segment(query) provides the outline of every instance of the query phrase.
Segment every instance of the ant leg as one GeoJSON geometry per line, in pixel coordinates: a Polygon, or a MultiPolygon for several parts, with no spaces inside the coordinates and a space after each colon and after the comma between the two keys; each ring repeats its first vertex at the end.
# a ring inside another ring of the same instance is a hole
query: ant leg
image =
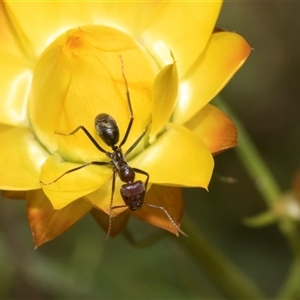
{"type": "Polygon", "coordinates": [[[164,207],[158,206],[152,204],[146,203],[143,204],[145,205],[162,210],[168,218],[171,223],[178,231],[179,232],[186,237],[188,237],[188,235],[180,229],[181,228],[177,225],[168,212],[164,207]]]}
{"type": "MultiPolygon", "coordinates": [[[[187,237],[189,236],[180,229],[180,228],[174,221],[168,212],[164,207],[151,204],[145,203],[146,202],[142,203],[147,206],[159,209],[163,211],[168,218],[171,223],[178,231],[179,232],[183,235],[187,237]]],[[[148,180],[149,182],[149,177],[150,177],[148,173],[142,170],[135,168],[132,169],[137,173],[145,175],[147,177],[145,183],[145,191],[147,190],[148,180]]]]}
{"type": "Polygon", "coordinates": [[[111,198],[110,202],[109,215],[109,219],[108,230],[105,238],[104,241],[106,241],[109,237],[111,231],[112,221],[112,213],[113,205],[112,207],[113,203],[113,197],[115,189],[115,185],[116,173],[117,171],[114,167],[113,171],[112,188],[111,198]]]}
{"type": "Polygon", "coordinates": [[[126,91],[126,96],[129,108],[130,114],[130,120],[125,134],[123,139],[119,145],[120,148],[124,145],[127,139],[129,134],[134,120],[133,111],[131,103],[130,94],[129,92],[127,79],[126,79],[124,71],[124,65],[122,56],[120,55],[121,64],[122,70],[122,75],[125,83],[126,91]]]}
{"type": "Polygon", "coordinates": [[[71,169],[67,171],[54,180],[50,182],[46,183],[45,183],[42,181],[39,182],[43,185],[50,185],[56,182],[67,174],[71,173],[78,170],[88,166],[91,165],[108,165],[111,163],[107,162],[103,162],[94,161],[87,163],[78,167],[71,169]]]}
{"type": "Polygon", "coordinates": [[[79,125],[76,129],[69,133],[64,133],[56,131],[55,130],[55,134],[66,136],[74,135],[75,133],[81,129],[86,135],[95,146],[98,150],[106,154],[107,154],[107,151],[102,148],[93,137],[86,128],[82,125],[80,127],[79,125]]]}
{"type": "Polygon", "coordinates": [[[146,129],[138,138],[130,147],[125,153],[124,156],[126,157],[137,145],[145,135],[147,131],[146,129]]]}
{"type": "Polygon", "coordinates": [[[147,190],[148,180],[149,182],[149,177],[150,177],[148,173],[142,170],[135,168],[131,168],[137,173],[142,174],[146,176],[147,177],[145,183],[144,182],[145,187],[145,191],[147,190]]]}

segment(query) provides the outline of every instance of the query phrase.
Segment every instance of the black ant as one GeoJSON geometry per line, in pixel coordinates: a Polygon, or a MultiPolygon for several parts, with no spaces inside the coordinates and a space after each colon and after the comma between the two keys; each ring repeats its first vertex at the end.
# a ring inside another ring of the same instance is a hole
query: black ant
{"type": "Polygon", "coordinates": [[[141,209],[142,205],[147,205],[147,206],[162,210],[176,229],[185,236],[187,236],[178,226],[164,207],[151,204],[144,202],[144,199],[149,179],[149,174],[142,170],[130,167],[126,161],[126,157],[137,145],[146,134],[147,130],[143,132],[123,155],[122,147],[126,142],[131,130],[133,124],[134,118],[130,97],[127,80],[125,76],[122,56],[120,56],[122,71],[122,75],[125,83],[126,91],[126,96],[130,113],[130,120],[123,138],[119,145],[117,145],[119,138],[119,129],[115,119],[111,115],[104,113],[99,114],[95,119],[95,127],[98,134],[105,144],[111,148],[112,152],[107,151],[101,147],[87,129],[82,125],[78,126],[76,129],[69,133],[54,132],[57,134],[66,136],[73,135],[78,131],[82,130],[99,151],[106,154],[111,160],[108,162],[92,161],[81,166],[71,169],[67,171],[51,182],[47,183],[41,182],[42,185],[51,185],[67,174],[91,165],[113,165],[112,191],[111,195],[108,230],[105,239],[106,241],[111,233],[112,219],[112,210],[117,208],[128,207],[132,212],[141,209]],[[116,173],[118,173],[120,180],[126,184],[121,185],[120,192],[125,205],[113,206],[113,197],[115,189],[115,185],[116,173]],[[135,172],[147,176],[144,184],[141,180],[135,181],[135,172]]]}

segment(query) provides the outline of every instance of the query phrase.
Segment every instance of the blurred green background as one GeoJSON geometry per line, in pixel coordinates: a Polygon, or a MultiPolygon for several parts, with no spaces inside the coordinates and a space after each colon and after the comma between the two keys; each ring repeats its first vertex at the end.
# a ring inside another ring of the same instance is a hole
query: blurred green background
{"type": "MultiPolygon", "coordinates": [[[[31,234],[25,217],[25,201],[11,201],[3,199],[0,203],[0,299],[223,299],[227,297],[196,262],[189,252],[174,238],[169,235],[149,247],[139,248],[132,245],[122,236],[103,242],[105,234],[88,215],[60,237],[34,251],[31,234]]],[[[223,97],[245,125],[282,189],[287,190],[290,186],[291,177],[299,166],[300,140],[299,136],[300,128],[300,2],[231,2],[227,1],[224,5],[217,26],[241,34],[254,49],[246,63],[230,82],[222,92],[223,97]]],[[[212,180],[209,193],[199,189],[185,190],[186,213],[189,214],[213,244],[219,249],[247,275],[268,297],[272,298],[287,276],[292,257],[288,245],[275,225],[259,229],[255,229],[244,226],[240,221],[245,217],[252,216],[265,210],[266,206],[236,155],[234,150],[230,150],[216,157],[216,172],[221,175],[235,177],[238,183],[228,184],[212,180]]],[[[132,218],[128,227],[133,233],[137,240],[142,239],[156,230],[132,218]]]]}

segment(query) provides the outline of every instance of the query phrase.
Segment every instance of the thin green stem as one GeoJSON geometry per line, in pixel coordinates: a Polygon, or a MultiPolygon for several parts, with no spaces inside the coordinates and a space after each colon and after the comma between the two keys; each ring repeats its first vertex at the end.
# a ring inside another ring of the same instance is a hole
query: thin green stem
{"type": "MultiPolygon", "coordinates": [[[[239,136],[239,147],[236,148],[236,152],[252,180],[255,182],[257,188],[267,205],[272,208],[273,204],[280,200],[282,193],[272,173],[258,151],[246,130],[242,124],[222,99],[219,95],[213,102],[217,106],[225,113],[232,118],[238,128],[239,136]]],[[[299,294],[299,288],[300,272],[296,271],[299,266],[300,254],[300,242],[299,235],[297,231],[297,225],[294,221],[286,219],[278,219],[278,226],[281,232],[288,242],[295,256],[295,259],[291,267],[289,275],[279,294],[279,298],[287,298],[291,295],[299,294]]]]}
{"type": "Polygon", "coordinates": [[[273,175],[253,143],[248,133],[242,124],[225,103],[220,96],[214,99],[213,103],[229,116],[232,118],[238,129],[239,137],[239,146],[235,148],[236,152],[244,166],[255,183],[257,188],[261,194],[267,204],[270,206],[276,202],[280,197],[282,193],[273,175]]]}
{"type": "Polygon", "coordinates": [[[180,240],[181,244],[193,255],[196,260],[213,280],[214,280],[226,295],[231,299],[266,299],[261,292],[244,274],[215,247],[208,241],[204,235],[188,216],[189,215],[185,214],[181,227],[184,231],[189,233],[189,238],[181,237],[180,240]]]}
{"type": "Polygon", "coordinates": [[[299,299],[300,295],[300,287],[299,283],[300,273],[300,257],[296,258],[292,265],[290,269],[290,274],[286,280],[285,284],[283,286],[279,292],[276,298],[279,300],[284,299],[299,299]]]}
{"type": "MultiPolygon", "coordinates": [[[[272,208],[273,204],[280,200],[282,193],[273,175],[257,149],[243,125],[222,99],[219,95],[218,97],[214,99],[213,103],[217,106],[231,118],[237,126],[239,134],[239,146],[235,150],[248,173],[256,185],[258,190],[268,206],[272,208]]],[[[300,249],[299,238],[294,222],[282,218],[278,223],[280,230],[290,243],[291,247],[295,253],[300,256],[300,249]]]]}

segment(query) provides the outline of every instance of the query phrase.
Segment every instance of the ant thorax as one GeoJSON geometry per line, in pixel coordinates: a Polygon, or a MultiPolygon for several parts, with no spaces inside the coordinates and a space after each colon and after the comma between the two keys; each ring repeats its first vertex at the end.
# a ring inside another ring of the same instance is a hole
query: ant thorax
{"type": "Polygon", "coordinates": [[[114,152],[110,153],[109,157],[112,159],[112,162],[114,166],[115,166],[117,170],[120,170],[121,168],[124,164],[128,165],[127,161],[122,152],[122,149],[118,147],[114,147],[114,152]]]}

